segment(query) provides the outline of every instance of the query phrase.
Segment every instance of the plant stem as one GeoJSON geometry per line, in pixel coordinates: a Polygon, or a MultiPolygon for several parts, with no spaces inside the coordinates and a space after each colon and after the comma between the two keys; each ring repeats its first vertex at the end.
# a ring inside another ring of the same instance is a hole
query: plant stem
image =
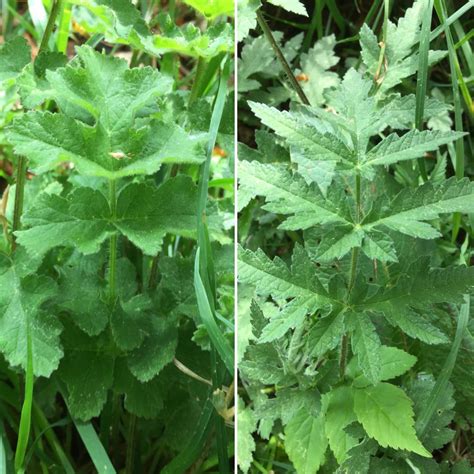
{"type": "Polygon", "coordinates": [[[193,84],[189,98],[189,105],[195,102],[195,101],[199,96],[199,92],[201,88],[201,82],[203,77],[205,73],[207,62],[203,57],[199,57],[198,62],[196,68],[195,78],[193,84]]]}
{"type": "MultiPolygon", "coordinates": [[[[115,233],[110,237],[109,260],[109,300],[110,304],[114,304],[116,297],[116,272],[117,250],[117,234],[115,233]]],[[[116,180],[109,180],[109,202],[111,210],[112,219],[116,218],[116,180]]]]}
{"type": "Polygon", "coordinates": [[[384,0],[384,18],[382,38],[382,43],[380,51],[378,64],[374,79],[379,86],[384,78],[380,78],[381,73],[383,64],[385,57],[385,53],[387,38],[388,25],[389,7],[389,0],[384,0]]]}
{"type": "Polygon", "coordinates": [[[346,333],[342,336],[341,343],[341,347],[339,363],[339,374],[341,379],[345,376],[345,372],[347,360],[348,347],[349,337],[346,333]]]}
{"type": "Polygon", "coordinates": [[[57,16],[61,9],[62,0],[54,0],[52,7],[45,30],[40,46],[38,54],[43,51],[49,49],[49,40],[53,31],[57,16]]]}
{"type": "Polygon", "coordinates": [[[261,12],[258,9],[257,14],[257,20],[259,25],[274,51],[277,58],[280,62],[292,86],[304,105],[311,105],[307,97],[293,74],[289,65],[265,20],[261,12]]]}
{"type": "Polygon", "coordinates": [[[12,249],[15,250],[16,246],[16,241],[15,232],[20,229],[21,225],[21,218],[23,210],[24,198],[24,191],[26,180],[27,159],[21,155],[18,159],[17,175],[16,180],[15,198],[14,207],[13,223],[12,232],[12,249]]]}

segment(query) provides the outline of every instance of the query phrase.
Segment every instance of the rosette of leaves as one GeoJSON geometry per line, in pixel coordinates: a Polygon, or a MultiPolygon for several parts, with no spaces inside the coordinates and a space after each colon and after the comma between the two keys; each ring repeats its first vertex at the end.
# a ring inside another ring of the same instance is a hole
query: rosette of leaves
{"type": "MultiPolygon", "coordinates": [[[[462,266],[437,268],[433,241],[442,235],[445,214],[471,212],[474,205],[474,184],[467,179],[437,179],[405,188],[391,174],[391,166],[417,159],[464,136],[452,131],[421,131],[412,129],[416,97],[380,94],[379,84],[351,68],[337,87],[327,94],[328,108],[295,106],[283,112],[263,104],[249,103],[254,113],[275,135],[275,141],[286,149],[290,161],[265,155],[264,149],[246,153],[250,160],[239,162],[240,206],[261,218],[260,207],[279,228],[294,237],[292,254],[271,258],[260,248],[256,251],[241,249],[239,256],[239,280],[255,290],[239,327],[242,332],[240,373],[252,404],[240,407],[243,417],[240,468],[249,471],[255,446],[251,433],[256,431],[264,439],[283,431],[285,451],[298,473],[316,473],[323,465],[332,472],[372,472],[412,465],[424,472],[437,472],[431,452],[450,439],[452,398],[442,401],[441,413],[448,413],[430,421],[439,438],[432,432],[417,433],[415,422],[420,410],[420,393],[426,393],[433,381],[421,381],[411,388],[407,371],[416,371],[417,357],[410,352],[407,341],[415,341],[422,346],[449,344],[452,336],[452,314],[474,284],[474,269],[462,266]]],[[[437,101],[426,101],[426,118],[441,106],[437,101]]]]}
{"type": "MultiPolygon", "coordinates": [[[[172,91],[172,80],[150,67],[129,69],[125,61],[102,54],[86,46],[77,48],[77,56],[66,65],[47,61],[43,70],[27,66],[22,72],[24,83],[40,82],[42,94],[32,97],[27,86],[21,91],[25,100],[38,104],[47,100],[57,105],[57,111],[29,111],[17,117],[8,130],[8,138],[15,151],[28,159],[30,168],[38,175],[54,172],[64,176],[60,184],[46,188],[27,204],[22,220],[22,229],[16,232],[16,250],[1,261],[0,324],[3,328],[0,349],[11,366],[26,368],[28,345],[32,349],[34,375],[48,377],[55,371],[66,388],[66,399],[72,415],[83,420],[99,415],[111,391],[123,396],[126,409],[139,417],[154,418],[162,407],[170,375],[167,366],[173,361],[178,343],[179,305],[192,305],[192,266],[188,265],[190,291],[172,285],[173,267],[181,267],[179,256],[152,269],[150,264],[162,250],[164,239],[177,235],[184,240],[196,238],[196,213],[197,187],[191,176],[174,172],[170,178],[162,167],[195,170],[204,160],[206,135],[175,123],[160,105],[172,91]]],[[[225,240],[222,219],[214,202],[208,210],[210,238],[225,240]]]]}

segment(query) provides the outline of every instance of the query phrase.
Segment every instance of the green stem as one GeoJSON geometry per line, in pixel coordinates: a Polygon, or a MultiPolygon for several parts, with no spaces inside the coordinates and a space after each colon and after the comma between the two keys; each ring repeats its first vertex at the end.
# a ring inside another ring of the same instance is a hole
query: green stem
{"type": "Polygon", "coordinates": [[[16,246],[16,241],[15,232],[20,229],[21,225],[21,218],[23,210],[24,198],[24,191],[26,180],[27,161],[25,157],[21,156],[18,159],[15,195],[14,209],[12,234],[12,249],[15,250],[16,246]]]}
{"type": "Polygon", "coordinates": [[[195,101],[199,96],[199,92],[201,88],[201,83],[205,73],[207,62],[203,57],[199,57],[196,69],[195,77],[191,91],[189,99],[189,105],[195,102],[195,101]]]}
{"type": "Polygon", "coordinates": [[[343,377],[344,379],[347,360],[348,348],[349,337],[346,333],[342,336],[341,343],[341,347],[339,363],[339,375],[342,380],[343,377]]]}
{"type": "Polygon", "coordinates": [[[38,56],[40,52],[50,49],[49,48],[49,42],[51,35],[53,31],[57,16],[61,9],[62,0],[54,0],[52,7],[45,30],[40,46],[38,56]]]}
{"type": "Polygon", "coordinates": [[[257,14],[257,19],[258,23],[264,34],[271,46],[274,51],[277,58],[280,62],[293,88],[299,97],[302,103],[306,105],[310,105],[310,102],[293,74],[289,65],[273,35],[261,12],[258,9],[257,14]]]}
{"type": "MultiPolygon", "coordinates": [[[[346,302],[349,302],[352,291],[355,284],[357,273],[358,260],[360,248],[355,246],[352,250],[350,272],[348,288],[346,302]]],[[[340,377],[343,378],[345,374],[345,370],[347,362],[348,349],[349,343],[349,334],[344,334],[341,340],[341,348],[339,366],[340,377]]],[[[361,220],[361,177],[358,171],[355,178],[356,191],[355,189],[356,207],[356,216],[357,224],[359,224],[361,220]]]]}

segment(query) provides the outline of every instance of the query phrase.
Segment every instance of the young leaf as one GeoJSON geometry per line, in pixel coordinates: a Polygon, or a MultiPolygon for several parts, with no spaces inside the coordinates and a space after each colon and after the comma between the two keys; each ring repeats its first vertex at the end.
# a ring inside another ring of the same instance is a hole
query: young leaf
{"type": "Polygon", "coordinates": [[[373,438],[383,447],[391,447],[397,449],[404,449],[418,454],[425,457],[431,457],[431,455],[423,446],[416,436],[414,425],[414,415],[411,401],[401,389],[388,383],[382,382],[377,385],[355,390],[354,395],[354,409],[358,420],[363,426],[368,435],[373,438]]]}

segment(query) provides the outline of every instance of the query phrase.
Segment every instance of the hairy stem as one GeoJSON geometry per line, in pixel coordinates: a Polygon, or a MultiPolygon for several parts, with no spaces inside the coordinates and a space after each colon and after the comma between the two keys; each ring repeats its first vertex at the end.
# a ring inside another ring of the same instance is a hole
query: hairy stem
{"type": "Polygon", "coordinates": [[[49,49],[49,40],[53,31],[57,16],[61,9],[62,0],[55,0],[53,3],[44,34],[40,45],[39,52],[49,49]]]}
{"type": "Polygon", "coordinates": [[[25,157],[20,156],[18,160],[17,174],[16,181],[15,197],[14,208],[13,223],[12,234],[12,249],[14,250],[16,247],[16,241],[15,232],[20,229],[21,225],[21,218],[23,210],[24,196],[24,191],[26,180],[27,161],[25,157]]]}
{"type": "Polygon", "coordinates": [[[274,51],[277,58],[280,62],[292,86],[304,105],[311,105],[308,99],[297,80],[292,72],[290,67],[279,46],[274,37],[261,12],[258,9],[257,14],[257,20],[259,25],[274,51]]]}
{"type": "Polygon", "coordinates": [[[339,373],[341,380],[345,375],[345,371],[346,367],[348,350],[349,336],[346,334],[342,336],[341,343],[341,347],[339,363],[339,373]]]}

